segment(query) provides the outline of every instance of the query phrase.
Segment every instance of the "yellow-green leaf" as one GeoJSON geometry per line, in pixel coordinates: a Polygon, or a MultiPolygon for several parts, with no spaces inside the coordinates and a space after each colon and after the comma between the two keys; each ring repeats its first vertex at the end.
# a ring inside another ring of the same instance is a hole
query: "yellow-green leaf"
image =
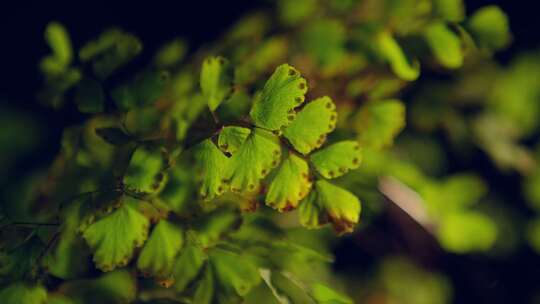
{"type": "Polygon", "coordinates": [[[203,199],[210,200],[224,193],[226,189],[225,178],[229,160],[216,146],[209,138],[195,147],[196,164],[198,169],[198,174],[201,181],[200,191],[199,192],[203,199]]]}
{"type": "Polygon", "coordinates": [[[291,124],[284,130],[283,135],[286,137],[296,150],[305,155],[322,145],[326,139],[326,135],[334,130],[337,120],[336,108],[330,97],[324,96],[308,103],[305,106],[297,115],[291,124]]]}
{"type": "Polygon", "coordinates": [[[294,109],[303,103],[305,94],[307,91],[307,86],[306,81],[295,68],[287,64],[283,64],[278,67],[266,83],[261,93],[255,99],[253,107],[249,113],[255,125],[272,130],[278,130],[282,127],[288,125],[294,118],[295,114],[294,109]]]}
{"type": "Polygon", "coordinates": [[[204,96],[211,111],[215,111],[218,107],[230,93],[232,88],[232,74],[230,70],[228,61],[221,57],[209,57],[203,63],[200,78],[201,89],[204,96]]]}
{"type": "Polygon", "coordinates": [[[309,192],[311,188],[311,183],[309,175],[309,168],[306,161],[293,153],[289,153],[278,169],[277,173],[271,183],[266,198],[266,204],[280,211],[288,211],[296,208],[298,204],[309,192]]]}
{"type": "Polygon", "coordinates": [[[218,145],[221,150],[232,154],[236,153],[238,150],[244,143],[251,132],[251,130],[247,128],[232,126],[228,126],[223,128],[220,132],[218,140],[218,145]]]}
{"type": "Polygon", "coordinates": [[[358,168],[360,164],[362,156],[360,145],[355,141],[342,141],[333,144],[311,155],[310,159],[318,172],[324,177],[329,179],[341,176],[348,172],[349,170],[358,168]]]}

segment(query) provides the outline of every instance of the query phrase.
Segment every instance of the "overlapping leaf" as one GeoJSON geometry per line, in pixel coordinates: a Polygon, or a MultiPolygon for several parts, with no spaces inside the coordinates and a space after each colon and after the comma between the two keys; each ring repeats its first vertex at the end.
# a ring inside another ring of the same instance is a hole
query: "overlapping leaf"
{"type": "Polygon", "coordinates": [[[312,154],[310,158],[317,171],[324,177],[329,179],[341,176],[348,172],[349,170],[358,168],[362,157],[360,146],[356,141],[342,141],[333,144],[323,149],[312,154]]]}
{"type": "Polygon", "coordinates": [[[266,204],[280,211],[288,211],[297,207],[298,203],[308,194],[311,188],[311,183],[309,175],[309,168],[306,161],[293,153],[289,153],[284,161],[283,161],[270,185],[266,198],[266,204]]]}
{"type": "Polygon", "coordinates": [[[218,249],[213,249],[209,255],[211,264],[217,279],[223,288],[225,293],[235,293],[240,296],[244,296],[255,286],[259,284],[261,280],[257,268],[247,259],[238,254],[229,251],[218,249]]]}
{"type": "Polygon", "coordinates": [[[148,240],[145,244],[138,258],[137,267],[142,271],[160,278],[167,278],[170,274],[176,257],[183,244],[183,231],[180,227],[165,220],[161,220],[154,228],[148,240]]]}
{"type": "Polygon", "coordinates": [[[305,155],[322,145],[326,139],[326,135],[334,130],[337,120],[337,114],[335,110],[335,106],[330,97],[325,96],[308,103],[297,115],[291,124],[284,130],[283,135],[286,137],[296,150],[305,155]]]}
{"type": "Polygon", "coordinates": [[[236,192],[254,192],[260,183],[260,180],[266,176],[274,168],[279,164],[281,153],[281,147],[278,138],[270,132],[259,129],[254,129],[240,148],[229,160],[229,165],[226,178],[230,183],[231,191],[236,192]]]}
{"type": "Polygon", "coordinates": [[[459,36],[453,32],[442,22],[435,22],[426,27],[424,34],[424,36],[428,44],[439,63],[448,68],[459,68],[463,63],[463,58],[464,56],[459,36]]]}
{"type": "Polygon", "coordinates": [[[260,94],[256,96],[250,115],[254,122],[257,126],[272,130],[278,130],[282,127],[288,125],[295,117],[294,109],[304,102],[304,96],[307,91],[307,86],[306,81],[295,68],[287,64],[283,64],[278,67],[266,83],[260,94]]]}
{"type": "Polygon", "coordinates": [[[176,261],[172,270],[173,278],[174,280],[173,287],[176,291],[181,292],[187,287],[190,282],[196,278],[200,271],[206,259],[206,255],[199,247],[189,244],[185,246],[185,247],[176,261]]]}
{"type": "Polygon", "coordinates": [[[309,228],[317,228],[329,222],[333,225],[334,229],[339,233],[352,232],[354,225],[358,222],[361,209],[360,202],[356,196],[346,190],[322,180],[315,182],[315,188],[301,204],[299,209],[300,213],[300,222],[305,226],[309,228]]]}
{"type": "Polygon", "coordinates": [[[195,151],[194,151],[197,163],[198,173],[202,181],[199,193],[206,200],[211,200],[225,191],[227,186],[225,180],[229,164],[228,165],[229,160],[216,146],[209,138],[195,147],[195,151]]]}
{"type": "Polygon", "coordinates": [[[236,153],[238,150],[246,140],[252,131],[248,128],[232,126],[228,126],[223,128],[220,132],[218,140],[218,145],[221,150],[232,154],[236,153]]]}

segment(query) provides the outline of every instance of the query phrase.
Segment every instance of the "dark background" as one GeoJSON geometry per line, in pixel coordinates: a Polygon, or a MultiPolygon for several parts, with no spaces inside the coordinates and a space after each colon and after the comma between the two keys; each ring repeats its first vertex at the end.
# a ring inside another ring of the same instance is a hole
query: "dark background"
{"type": "MultiPolygon", "coordinates": [[[[44,133],[45,143],[13,172],[3,172],[13,179],[27,170],[51,160],[58,150],[62,129],[66,126],[80,121],[84,118],[72,109],[53,111],[39,105],[35,100],[35,95],[41,84],[37,65],[40,58],[49,51],[43,39],[43,31],[48,21],[57,20],[64,24],[69,31],[75,48],[98,35],[102,30],[112,26],[118,26],[140,37],[145,49],[141,61],[159,46],[175,37],[183,37],[194,48],[219,36],[241,15],[265,4],[260,1],[240,0],[218,1],[198,0],[194,1],[176,1],[177,5],[160,1],[146,1],[139,3],[84,1],[57,2],[51,1],[4,1],[0,6],[0,104],[33,113],[35,119],[45,121],[48,128],[44,133]]],[[[455,303],[528,303],[539,286],[540,270],[540,259],[532,250],[525,246],[509,258],[501,258],[470,255],[460,256],[445,253],[439,250],[434,242],[427,237],[420,242],[429,249],[406,247],[407,234],[413,232],[422,235],[420,229],[390,208],[385,215],[360,235],[346,238],[336,250],[336,270],[344,272],[362,272],[383,255],[405,253],[435,269],[446,273],[453,280],[455,303]],[[426,255],[432,258],[425,262],[426,255]],[[409,227],[403,232],[402,227],[409,227]]],[[[497,55],[499,62],[505,65],[516,53],[540,47],[540,21],[537,10],[532,7],[533,1],[499,0],[466,1],[468,14],[483,5],[498,4],[509,16],[514,41],[511,47],[497,55]]],[[[517,176],[504,175],[493,169],[487,157],[480,155],[471,169],[489,177],[491,187],[495,186],[506,197],[513,198],[520,190],[517,176]]],[[[526,217],[531,213],[519,198],[515,207],[526,217]]]]}

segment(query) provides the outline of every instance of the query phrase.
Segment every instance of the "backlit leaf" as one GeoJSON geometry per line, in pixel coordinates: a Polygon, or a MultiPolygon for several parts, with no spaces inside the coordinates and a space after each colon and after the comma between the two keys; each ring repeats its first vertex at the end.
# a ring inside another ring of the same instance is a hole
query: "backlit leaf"
{"type": "Polygon", "coordinates": [[[391,34],[385,31],[380,33],[377,36],[376,41],[379,51],[389,63],[392,70],[397,76],[404,80],[411,81],[416,80],[420,73],[420,63],[415,59],[411,64],[402,48],[391,34]]]}
{"type": "Polygon", "coordinates": [[[468,21],[467,25],[473,36],[480,46],[489,49],[497,50],[506,47],[510,41],[511,36],[508,19],[506,15],[498,6],[490,5],[481,8],[472,15],[468,21]]]}
{"type": "Polygon", "coordinates": [[[329,97],[325,96],[308,103],[305,106],[297,115],[291,124],[284,130],[283,134],[290,142],[296,150],[305,155],[322,145],[326,139],[326,135],[334,130],[337,120],[337,114],[335,110],[335,105],[329,97]]]}
{"type": "Polygon", "coordinates": [[[304,100],[304,96],[307,91],[307,85],[305,80],[296,69],[287,64],[283,64],[278,67],[266,83],[261,93],[255,99],[253,107],[250,112],[250,115],[256,125],[262,127],[272,130],[278,130],[283,126],[288,125],[294,118],[294,108],[302,104],[304,100]]]}
{"type": "Polygon", "coordinates": [[[315,189],[308,196],[305,200],[301,202],[299,209],[300,222],[307,228],[317,228],[329,222],[333,225],[334,229],[339,233],[352,232],[354,225],[358,222],[361,209],[360,202],[356,196],[349,192],[337,186],[331,184],[323,180],[320,180],[315,183],[315,189]]]}
{"type": "Polygon", "coordinates": [[[165,183],[166,176],[164,170],[164,160],[161,153],[156,149],[152,150],[148,150],[141,147],[141,148],[136,149],[131,158],[131,160],[124,176],[124,183],[129,187],[139,191],[150,193],[155,193],[162,189],[165,183]]]}
{"type": "Polygon", "coordinates": [[[251,130],[247,128],[232,126],[228,126],[223,128],[220,132],[218,140],[218,145],[221,150],[232,154],[236,153],[238,150],[244,143],[251,132],[251,130]]]}
{"type": "Polygon", "coordinates": [[[93,259],[97,267],[104,271],[110,271],[117,267],[125,266],[130,261],[135,247],[142,246],[148,235],[149,220],[140,213],[136,208],[137,201],[129,200],[119,209],[90,225],[83,233],[84,238],[92,249],[94,253],[93,259]]]}
{"type": "Polygon", "coordinates": [[[459,68],[463,63],[463,54],[460,37],[446,26],[443,22],[435,22],[425,28],[424,36],[428,44],[439,63],[448,68],[459,68]]]}
{"type": "Polygon", "coordinates": [[[349,170],[358,168],[360,164],[362,156],[360,145],[354,141],[341,141],[324,148],[312,154],[310,158],[317,171],[324,177],[329,179],[341,176],[348,172],[349,170]]]}
{"type": "Polygon", "coordinates": [[[173,287],[177,292],[181,292],[187,287],[190,282],[196,278],[200,271],[206,259],[206,255],[199,247],[189,244],[182,250],[182,251],[177,259],[173,269],[173,276],[174,282],[173,287]]]}
{"type": "Polygon", "coordinates": [[[254,192],[260,184],[260,180],[266,176],[274,168],[279,164],[281,153],[281,147],[278,138],[273,134],[267,131],[255,128],[240,148],[229,160],[229,167],[226,178],[230,183],[231,191],[236,192],[254,192]]]}
{"type": "Polygon", "coordinates": [[[216,146],[211,140],[207,139],[195,147],[195,154],[198,170],[199,178],[202,180],[199,192],[203,199],[210,200],[224,193],[226,189],[225,178],[229,160],[216,146]]]}
{"type": "Polygon", "coordinates": [[[47,290],[43,286],[39,285],[32,285],[25,283],[21,282],[17,282],[10,285],[0,290],[0,298],[3,303],[16,304],[43,304],[47,303],[47,290]]]}
{"type": "Polygon", "coordinates": [[[228,251],[220,249],[214,249],[209,253],[210,262],[215,273],[215,275],[221,286],[224,286],[226,292],[234,291],[238,295],[243,296],[247,294],[253,287],[259,284],[261,280],[257,268],[247,259],[238,254],[228,251]]]}
{"type": "Polygon", "coordinates": [[[478,212],[470,211],[471,212],[454,213],[444,218],[437,233],[439,241],[444,248],[450,251],[458,253],[464,253],[474,251],[485,251],[492,247],[497,237],[497,228],[492,220],[487,216],[478,212]]]}
{"type": "Polygon", "coordinates": [[[319,303],[346,304],[352,304],[354,303],[352,299],[322,284],[316,284],[313,286],[312,293],[313,296],[317,301],[319,303]]]}
{"type": "Polygon", "coordinates": [[[218,107],[231,92],[232,86],[232,74],[230,70],[228,61],[221,57],[209,57],[203,63],[200,78],[201,89],[211,111],[215,111],[218,107]]]}
{"type": "Polygon", "coordinates": [[[311,182],[309,178],[309,169],[306,161],[293,153],[289,153],[286,158],[281,164],[275,176],[270,185],[266,198],[266,204],[280,211],[288,211],[297,207],[298,203],[309,193],[311,186],[311,182]]]}

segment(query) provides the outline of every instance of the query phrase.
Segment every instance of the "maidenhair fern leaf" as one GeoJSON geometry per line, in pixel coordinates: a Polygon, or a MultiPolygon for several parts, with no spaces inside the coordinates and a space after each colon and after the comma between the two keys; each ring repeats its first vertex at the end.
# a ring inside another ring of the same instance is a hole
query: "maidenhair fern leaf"
{"type": "Polygon", "coordinates": [[[200,78],[201,89],[204,96],[211,111],[215,111],[231,91],[232,87],[232,74],[229,67],[228,61],[221,57],[209,57],[203,63],[200,78]]]}
{"type": "Polygon", "coordinates": [[[295,115],[294,108],[302,104],[304,100],[304,96],[307,91],[307,86],[306,81],[295,68],[286,64],[278,66],[266,83],[261,93],[255,99],[250,115],[254,122],[257,126],[272,130],[278,130],[282,127],[287,125],[293,120],[295,115]]]}
{"type": "Polygon", "coordinates": [[[418,61],[414,61],[410,64],[404,52],[398,43],[392,35],[388,32],[384,31],[379,34],[376,39],[377,46],[379,51],[389,63],[392,70],[397,76],[404,80],[411,81],[416,80],[420,73],[420,66],[418,61]]]}
{"type": "Polygon", "coordinates": [[[229,160],[216,146],[209,138],[195,147],[195,155],[198,169],[201,181],[200,194],[204,200],[211,200],[225,192],[226,189],[225,178],[229,160]]]}
{"type": "Polygon", "coordinates": [[[196,278],[200,271],[206,259],[206,254],[199,247],[192,245],[187,245],[182,251],[180,255],[177,259],[172,270],[173,278],[174,280],[173,287],[177,292],[181,292],[187,287],[190,282],[196,278]]]}
{"type": "Polygon", "coordinates": [[[124,183],[129,187],[143,192],[154,193],[162,189],[165,183],[164,160],[161,154],[158,150],[149,150],[142,148],[138,148],[133,154],[130,161],[124,176],[124,183]]]}
{"type": "Polygon", "coordinates": [[[305,155],[322,145],[326,139],[326,135],[335,129],[337,118],[336,108],[330,97],[325,96],[308,103],[297,115],[293,122],[284,130],[283,134],[290,142],[296,150],[305,155]]]}
{"type": "Polygon", "coordinates": [[[140,254],[137,263],[138,269],[147,274],[151,274],[159,278],[165,278],[169,276],[175,261],[175,258],[183,244],[183,231],[180,227],[165,220],[161,220],[155,227],[140,254]]]}
{"type": "Polygon", "coordinates": [[[329,179],[341,176],[350,170],[355,169],[359,167],[362,155],[360,145],[354,141],[342,141],[331,145],[311,155],[311,161],[319,173],[324,177],[329,179]]]}
{"type": "Polygon", "coordinates": [[[278,138],[270,132],[260,129],[253,130],[239,150],[229,160],[229,168],[226,178],[230,183],[232,192],[254,192],[259,185],[260,180],[266,176],[274,168],[279,164],[281,153],[281,147],[278,138]]]}
{"type": "Polygon", "coordinates": [[[246,140],[249,135],[250,135],[251,131],[250,129],[241,127],[233,126],[227,126],[222,129],[219,135],[218,141],[218,145],[221,150],[232,154],[237,152],[240,147],[246,140]]]}
{"type": "Polygon", "coordinates": [[[315,183],[315,188],[301,204],[299,209],[300,213],[300,222],[308,228],[317,228],[329,222],[331,222],[335,230],[339,233],[352,232],[354,224],[358,222],[361,209],[360,201],[355,195],[344,189],[329,183],[323,180],[320,180],[315,183]]]}
{"type": "Polygon", "coordinates": [[[0,298],[2,301],[2,303],[17,304],[43,304],[47,303],[47,290],[43,286],[39,285],[32,285],[25,283],[21,282],[17,282],[10,285],[0,290],[0,298]]]}
{"type": "Polygon", "coordinates": [[[309,168],[306,161],[293,153],[289,153],[287,157],[280,166],[273,180],[270,185],[266,199],[266,204],[280,211],[288,211],[296,208],[299,202],[309,193],[311,186],[311,182],[309,176],[309,168]]]}
{"type": "Polygon", "coordinates": [[[392,99],[386,100],[370,102],[362,106],[356,115],[354,124],[355,128],[358,133],[358,140],[363,147],[378,149],[391,145],[396,135],[402,130],[405,125],[405,107],[401,101],[392,99]]]}
{"type": "Polygon", "coordinates": [[[317,283],[313,286],[312,295],[316,299],[318,303],[346,304],[354,304],[353,300],[347,296],[337,292],[334,290],[322,284],[317,283]]]}
{"type": "Polygon", "coordinates": [[[119,266],[125,266],[131,258],[135,247],[142,246],[148,235],[149,220],[136,210],[135,201],[126,201],[123,206],[112,213],[90,225],[83,233],[83,237],[92,249],[94,253],[93,259],[97,267],[104,271],[110,271],[119,266]]]}
{"type": "Polygon", "coordinates": [[[205,267],[203,275],[198,285],[193,298],[194,303],[206,304],[210,304],[214,303],[215,293],[215,286],[214,277],[213,273],[212,268],[207,265],[207,267],[205,267]]]}
{"type": "Polygon", "coordinates": [[[462,50],[461,41],[458,35],[448,28],[447,25],[441,22],[435,22],[425,27],[424,36],[434,55],[439,63],[448,68],[459,68],[463,63],[463,59],[464,55],[462,50]]]}
{"type": "Polygon", "coordinates": [[[260,283],[261,279],[257,268],[247,259],[238,254],[228,251],[220,249],[214,249],[209,254],[209,260],[215,273],[215,275],[220,284],[225,290],[226,294],[233,291],[240,296],[245,296],[252,288],[260,283]]]}
{"type": "Polygon", "coordinates": [[[508,19],[507,15],[497,6],[493,5],[489,5],[481,8],[473,14],[467,22],[467,27],[471,32],[480,47],[495,50],[501,49],[508,45],[511,39],[511,36],[508,19]]]}

